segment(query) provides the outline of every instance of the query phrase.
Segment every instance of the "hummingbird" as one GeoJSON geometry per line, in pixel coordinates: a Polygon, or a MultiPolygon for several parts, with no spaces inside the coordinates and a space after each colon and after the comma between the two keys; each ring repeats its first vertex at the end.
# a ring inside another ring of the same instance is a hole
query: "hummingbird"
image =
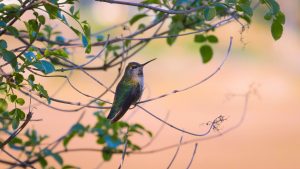
{"type": "Polygon", "coordinates": [[[136,105],[136,104],[140,99],[142,95],[144,87],[144,82],[143,67],[147,64],[155,60],[156,58],[142,64],[135,62],[131,62],[127,65],[123,76],[117,86],[112,107],[108,116],[107,115],[107,119],[109,119],[111,123],[113,123],[119,120],[127,111],[130,107],[132,105],[136,105]]]}

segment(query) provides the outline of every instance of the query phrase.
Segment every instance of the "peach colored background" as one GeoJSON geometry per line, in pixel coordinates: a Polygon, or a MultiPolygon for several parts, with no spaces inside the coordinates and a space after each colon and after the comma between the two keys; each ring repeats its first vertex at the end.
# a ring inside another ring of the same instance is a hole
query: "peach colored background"
{"type": "MultiPolygon", "coordinates": [[[[234,37],[233,48],[229,59],[219,73],[207,82],[186,92],[173,95],[144,105],[157,115],[163,118],[169,110],[170,114],[169,122],[179,127],[195,132],[205,131],[205,126],[200,125],[222,114],[230,118],[221,126],[221,131],[226,129],[235,124],[241,116],[243,105],[243,98],[237,97],[227,100],[226,95],[234,93],[239,94],[245,93],[251,84],[255,84],[259,96],[251,97],[246,118],[243,124],[235,130],[221,137],[199,143],[197,152],[191,168],[217,169],[221,168],[230,169],[295,169],[300,168],[299,154],[300,150],[300,104],[300,68],[299,35],[300,19],[299,11],[300,1],[279,1],[287,17],[287,21],[283,36],[277,43],[272,39],[269,29],[269,24],[257,17],[253,20],[253,24],[243,34],[245,46],[240,42],[240,25],[236,22],[215,31],[220,38],[220,43],[214,46],[215,53],[214,58],[209,64],[203,66],[198,51],[199,45],[191,43],[193,36],[180,38],[174,46],[168,47],[164,40],[156,40],[130,61],[143,62],[154,57],[159,58],[144,69],[146,88],[143,98],[156,96],[174,89],[179,89],[204,78],[217,67],[226,52],[230,36],[234,37]]],[[[53,139],[65,133],[73,122],[79,117],[80,113],[67,113],[50,110],[41,105],[34,110],[34,118],[43,118],[43,122],[33,122],[29,125],[48,135],[53,139]]],[[[130,9],[97,3],[90,6],[83,16],[94,23],[93,27],[95,31],[125,20],[131,15],[130,9]]],[[[143,168],[147,169],[158,168],[165,168],[173,156],[175,148],[155,154],[133,155],[127,156],[123,168],[143,168]]],[[[100,153],[91,152],[65,153],[66,164],[71,163],[82,168],[95,168],[102,160],[100,153]]],[[[79,88],[85,92],[95,96],[104,90],[78,70],[72,76],[72,82],[79,88]]],[[[166,126],[160,135],[147,150],[158,148],[179,142],[181,133],[166,126]]],[[[156,120],[139,110],[129,122],[138,122],[155,132],[161,124],[156,120]]],[[[191,157],[194,145],[190,144],[182,147],[172,168],[185,168],[188,164],[191,157]]],[[[55,97],[68,100],[85,102],[89,100],[74,92],[70,87],[66,87],[55,97]]],[[[116,74],[116,69],[105,72],[93,72],[94,77],[108,85],[116,74]]],[[[71,142],[70,147],[96,147],[93,137],[87,137],[83,139],[77,139],[71,142]]],[[[62,79],[39,79],[52,94],[61,83],[63,83],[62,79]]],[[[121,155],[115,155],[111,161],[103,164],[102,168],[117,168],[121,159],[121,155]]],[[[90,123],[94,121],[92,110],[86,109],[87,112],[83,122],[90,123]]],[[[149,139],[145,136],[138,136],[134,139],[143,146],[149,139]]],[[[78,56],[74,58],[77,63],[84,60],[82,52],[77,51],[78,56]]],[[[184,134],[184,141],[195,138],[184,134]]],[[[112,95],[108,94],[105,98],[112,100],[112,95]]],[[[125,119],[133,112],[126,113],[125,119]]],[[[57,165],[54,161],[50,160],[51,164],[57,165]]],[[[66,108],[64,105],[54,104],[66,108]]],[[[62,25],[59,29],[65,29],[62,25]]],[[[100,49],[94,49],[95,52],[100,49]]]]}

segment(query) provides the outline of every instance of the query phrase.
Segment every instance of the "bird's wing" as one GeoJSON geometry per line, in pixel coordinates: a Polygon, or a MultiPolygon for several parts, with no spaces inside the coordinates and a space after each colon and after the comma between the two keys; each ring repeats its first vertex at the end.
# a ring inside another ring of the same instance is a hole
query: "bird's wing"
{"type": "Polygon", "coordinates": [[[126,113],[130,106],[131,105],[133,104],[136,99],[136,91],[137,87],[130,85],[121,82],[117,87],[117,89],[116,91],[113,105],[107,118],[111,120],[112,123],[117,121],[126,113]]]}

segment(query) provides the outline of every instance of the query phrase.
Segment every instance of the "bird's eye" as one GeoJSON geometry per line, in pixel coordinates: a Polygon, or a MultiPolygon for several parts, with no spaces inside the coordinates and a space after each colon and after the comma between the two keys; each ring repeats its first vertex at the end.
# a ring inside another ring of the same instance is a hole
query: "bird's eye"
{"type": "Polygon", "coordinates": [[[136,69],[138,67],[136,66],[132,66],[131,69],[136,69]]]}

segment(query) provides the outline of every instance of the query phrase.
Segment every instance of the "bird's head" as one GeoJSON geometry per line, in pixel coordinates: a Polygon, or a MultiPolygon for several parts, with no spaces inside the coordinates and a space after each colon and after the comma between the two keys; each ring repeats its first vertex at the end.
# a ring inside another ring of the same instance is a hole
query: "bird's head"
{"type": "Polygon", "coordinates": [[[143,67],[147,64],[155,60],[157,58],[153,59],[142,64],[135,62],[130,62],[127,66],[125,70],[126,75],[129,76],[143,76],[143,67]]]}

